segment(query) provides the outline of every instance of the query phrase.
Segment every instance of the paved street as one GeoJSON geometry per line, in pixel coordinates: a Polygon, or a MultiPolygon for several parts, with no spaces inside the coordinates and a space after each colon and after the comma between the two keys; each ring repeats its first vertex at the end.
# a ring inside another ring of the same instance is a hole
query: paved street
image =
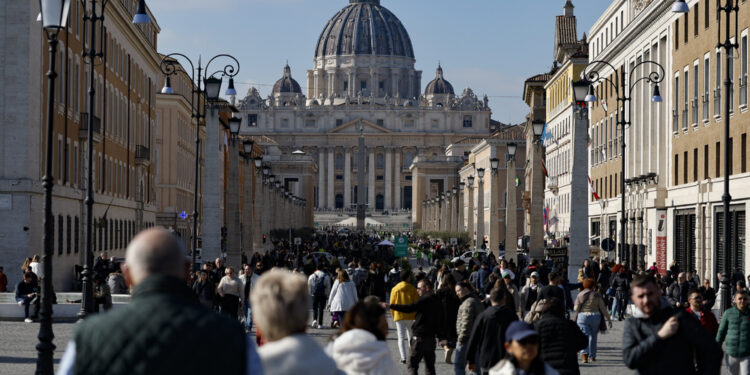
{"type": "MultiPolygon", "coordinates": [[[[38,331],[38,323],[28,324],[17,322],[0,322],[0,375],[30,374],[34,371],[36,356],[35,344],[38,331]]],[[[599,337],[599,351],[597,363],[581,366],[582,374],[605,374],[609,375],[628,374],[633,373],[623,366],[621,360],[621,340],[623,323],[616,322],[613,331],[599,337]]],[[[61,323],[54,325],[55,343],[58,347],[55,353],[56,366],[64,350],[65,343],[71,338],[75,323],[61,323]]],[[[309,333],[320,343],[324,345],[335,331],[331,329],[312,329],[309,333]]],[[[396,345],[396,334],[393,322],[389,321],[391,329],[388,338],[389,346],[395,360],[399,361],[398,349],[396,345]]],[[[445,364],[442,360],[442,349],[437,354],[438,358],[437,365],[438,374],[453,374],[452,365],[445,364]]],[[[399,365],[402,374],[407,374],[406,365],[399,365]]],[[[423,366],[420,374],[424,371],[423,366]]]]}

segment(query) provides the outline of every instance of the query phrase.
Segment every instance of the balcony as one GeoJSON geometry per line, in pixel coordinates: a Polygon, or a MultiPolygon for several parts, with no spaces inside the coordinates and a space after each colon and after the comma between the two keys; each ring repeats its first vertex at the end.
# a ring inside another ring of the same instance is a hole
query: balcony
{"type": "Polygon", "coordinates": [[[683,108],[682,115],[682,128],[684,132],[687,132],[688,126],[688,107],[687,103],[685,103],[685,107],[683,108]]]}
{"type": "Polygon", "coordinates": [[[546,188],[553,191],[555,193],[558,188],[558,177],[554,176],[554,177],[551,176],[546,179],[546,188]]]}
{"type": "Polygon", "coordinates": [[[709,121],[709,96],[708,92],[707,92],[703,94],[703,97],[702,101],[703,109],[702,107],[703,114],[703,119],[705,122],[709,121]]]}
{"type": "Polygon", "coordinates": [[[150,151],[148,147],[141,145],[136,145],[135,154],[135,158],[136,164],[147,166],[149,165],[150,159],[150,151]]]}
{"type": "MultiPolygon", "coordinates": [[[[79,138],[80,140],[88,139],[88,128],[89,120],[88,113],[82,112],[80,117],[79,138]]],[[[101,119],[95,116],[93,118],[93,140],[97,143],[101,142],[101,119]]]]}
{"type": "Polygon", "coordinates": [[[698,121],[698,101],[697,97],[692,100],[691,106],[692,104],[692,116],[691,118],[693,127],[697,127],[698,121]]]}
{"type": "Polygon", "coordinates": [[[721,90],[718,86],[714,91],[714,116],[716,117],[720,117],[721,115],[721,90]]]}

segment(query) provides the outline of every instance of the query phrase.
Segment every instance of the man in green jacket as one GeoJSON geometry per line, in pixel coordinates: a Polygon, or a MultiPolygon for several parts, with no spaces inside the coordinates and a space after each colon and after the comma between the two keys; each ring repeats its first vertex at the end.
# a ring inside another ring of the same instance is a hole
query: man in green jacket
{"type": "Polygon", "coordinates": [[[719,344],[725,343],[725,348],[726,356],[725,361],[731,375],[750,375],[750,310],[747,303],[750,299],[746,290],[739,290],[735,293],[734,300],[735,306],[729,309],[723,314],[716,338],[719,344]]]}

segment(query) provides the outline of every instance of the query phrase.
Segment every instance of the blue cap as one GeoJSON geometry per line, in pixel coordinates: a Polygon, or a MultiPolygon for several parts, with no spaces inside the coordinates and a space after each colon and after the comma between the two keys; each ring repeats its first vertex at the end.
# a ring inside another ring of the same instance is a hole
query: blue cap
{"type": "Polygon", "coordinates": [[[532,336],[538,336],[538,333],[531,324],[527,323],[523,321],[513,321],[508,327],[506,331],[505,338],[505,342],[517,341],[521,341],[526,338],[532,336]]]}

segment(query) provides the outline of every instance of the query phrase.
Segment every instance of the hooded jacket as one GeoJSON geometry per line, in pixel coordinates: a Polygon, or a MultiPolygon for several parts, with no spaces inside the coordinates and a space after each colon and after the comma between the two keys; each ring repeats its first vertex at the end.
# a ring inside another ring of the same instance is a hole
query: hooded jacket
{"type": "Polygon", "coordinates": [[[386,342],[378,340],[373,334],[365,330],[359,329],[353,329],[343,333],[332,343],[331,354],[338,367],[348,375],[381,375],[398,374],[399,370],[391,355],[386,342]]]}
{"type": "Polygon", "coordinates": [[[576,375],[580,374],[577,356],[577,351],[585,348],[588,344],[588,338],[573,321],[557,316],[549,312],[542,315],[541,319],[534,323],[534,326],[539,333],[540,341],[540,345],[539,354],[544,362],[556,369],[562,375],[576,375]]]}
{"type": "Polygon", "coordinates": [[[304,334],[295,334],[283,338],[279,340],[267,343],[257,350],[262,362],[264,371],[267,374],[324,375],[341,375],[345,374],[338,369],[334,360],[329,357],[315,340],[304,334]]]}
{"type": "Polygon", "coordinates": [[[690,316],[685,310],[678,310],[671,306],[666,299],[662,299],[660,308],[650,316],[646,317],[643,312],[636,308],[634,316],[627,319],[625,324],[623,336],[623,361],[630,368],[636,370],[636,374],[645,375],[649,374],[662,375],[666,373],[677,374],[719,374],[721,366],[722,352],[720,347],[695,318],[690,316]],[[678,333],[666,339],[662,339],[657,335],[658,331],[671,316],[677,316],[679,324],[678,333]]]}
{"type": "Polygon", "coordinates": [[[489,369],[507,354],[503,345],[505,341],[505,332],[510,323],[518,319],[518,317],[511,308],[506,305],[500,305],[498,306],[491,306],[481,313],[474,324],[471,335],[469,339],[467,353],[467,363],[474,364],[480,369],[489,369]]]}

